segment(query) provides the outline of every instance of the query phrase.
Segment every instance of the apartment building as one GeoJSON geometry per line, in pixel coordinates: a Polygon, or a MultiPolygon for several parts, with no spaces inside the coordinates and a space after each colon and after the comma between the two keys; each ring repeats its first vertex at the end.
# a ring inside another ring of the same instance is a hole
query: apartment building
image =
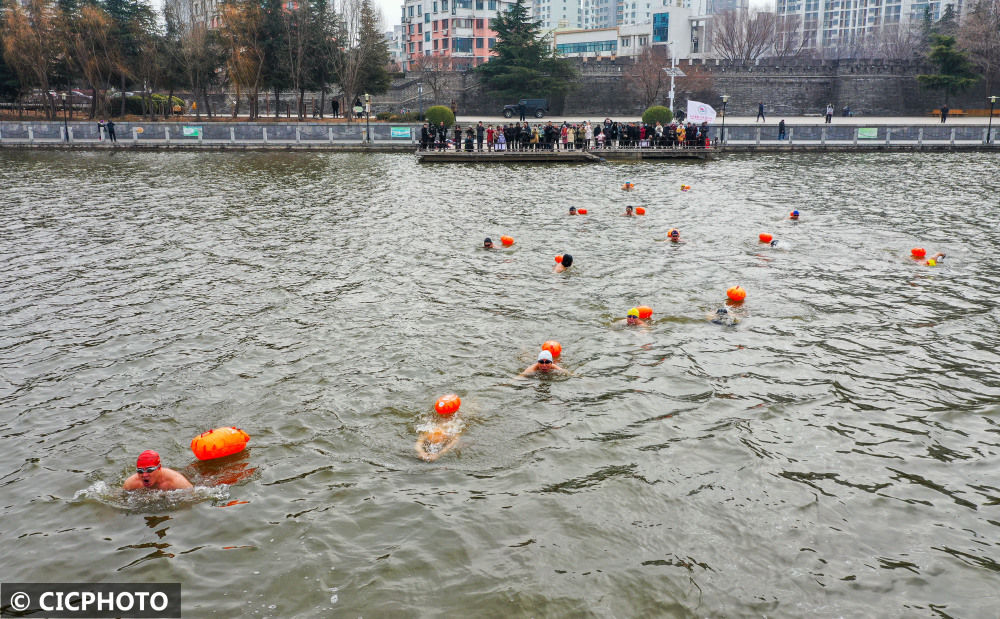
{"type": "Polygon", "coordinates": [[[693,15],[691,9],[678,7],[668,7],[652,13],[645,23],[627,24],[606,28],[558,31],[553,34],[553,43],[557,52],[564,57],[597,58],[637,57],[652,46],[666,45],[677,58],[691,58],[692,52],[693,29],[698,24],[697,19],[693,15]]]}
{"type": "Polygon", "coordinates": [[[932,20],[939,20],[949,3],[958,17],[967,13],[972,4],[971,0],[956,0],[952,2],[905,0],[777,0],[776,11],[779,16],[798,16],[801,22],[799,28],[801,39],[806,47],[819,50],[845,45],[851,45],[867,34],[889,27],[906,27],[920,23],[928,9],[932,20]]]}
{"type": "Polygon", "coordinates": [[[403,6],[402,25],[405,30],[403,56],[404,70],[411,70],[414,62],[421,56],[440,56],[446,58],[449,67],[456,70],[464,70],[487,62],[496,41],[496,33],[489,27],[499,11],[506,11],[515,3],[502,0],[406,0],[403,6]]]}

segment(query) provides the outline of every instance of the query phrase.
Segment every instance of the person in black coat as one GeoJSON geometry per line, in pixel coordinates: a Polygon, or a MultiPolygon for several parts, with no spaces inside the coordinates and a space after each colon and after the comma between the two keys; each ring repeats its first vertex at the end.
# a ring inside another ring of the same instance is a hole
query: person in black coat
{"type": "Polygon", "coordinates": [[[429,135],[429,131],[428,124],[425,122],[421,128],[420,135],[420,150],[428,150],[428,143],[432,140],[429,135]]]}
{"type": "Polygon", "coordinates": [[[447,149],[447,129],[442,120],[437,128],[437,133],[436,137],[438,149],[439,151],[443,151],[447,149]]]}
{"type": "Polygon", "coordinates": [[[476,135],[477,150],[481,152],[483,149],[483,145],[485,134],[485,128],[482,121],[479,121],[475,131],[476,135]]]}

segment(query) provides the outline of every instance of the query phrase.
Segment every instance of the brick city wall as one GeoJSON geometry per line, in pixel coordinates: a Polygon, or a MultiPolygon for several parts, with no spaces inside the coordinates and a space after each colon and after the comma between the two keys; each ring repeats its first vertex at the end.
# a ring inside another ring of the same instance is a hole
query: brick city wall
{"type": "MultiPolygon", "coordinates": [[[[692,78],[677,78],[675,107],[683,110],[689,97],[720,107],[722,93],[729,94],[728,112],[733,115],[756,115],[758,101],[763,101],[768,114],[781,115],[823,114],[827,103],[832,103],[838,113],[847,104],[856,115],[876,116],[923,115],[944,103],[942,94],[920,87],[915,75],[931,71],[924,63],[897,61],[826,61],[793,59],[742,65],[712,61],[680,61],[679,67],[692,78]]],[[[634,115],[642,111],[641,101],[628,91],[625,77],[631,64],[626,60],[578,62],[581,73],[575,88],[561,101],[551,101],[554,114],[634,115]]],[[[441,92],[438,103],[448,105],[454,100],[461,115],[497,116],[507,101],[484,95],[473,72],[451,74],[441,92]]],[[[394,83],[392,90],[377,100],[387,109],[417,108],[417,87],[419,76],[412,73],[394,83]]],[[[972,89],[951,99],[951,108],[981,109],[988,107],[985,85],[981,82],[972,89]]],[[[430,91],[425,82],[423,98],[424,109],[433,103],[430,91]]],[[[666,104],[668,88],[664,87],[657,103],[666,104]]]]}

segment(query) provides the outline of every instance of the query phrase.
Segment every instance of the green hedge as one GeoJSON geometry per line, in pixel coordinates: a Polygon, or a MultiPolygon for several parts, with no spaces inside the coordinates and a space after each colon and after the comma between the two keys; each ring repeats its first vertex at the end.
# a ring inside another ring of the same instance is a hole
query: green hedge
{"type": "Polygon", "coordinates": [[[432,106],[425,111],[425,117],[428,122],[434,126],[438,126],[442,121],[446,127],[451,127],[455,122],[455,115],[447,106],[432,106]]]}
{"type": "Polygon", "coordinates": [[[647,109],[646,109],[642,116],[643,123],[654,124],[658,122],[664,125],[669,124],[673,119],[673,115],[670,109],[663,106],[653,106],[647,109]]]}
{"type": "MultiPolygon", "coordinates": [[[[143,114],[143,106],[142,97],[137,95],[126,96],[125,103],[125,108],[126,114],[135,115],[139,115],[143,114]]],[[[150,98],[158,112],[163,114],[166,109],[167,96],[153,93],[150,98]]],[[[121,108],[121,95],[115,95],[110,98],[110,102],[111,110],[113,115],[118,115],[121,108]]],[[[184,107],[184,100],[176,96],[172,98],[173,105],[180,105],[183,110],[184,107]]]]}

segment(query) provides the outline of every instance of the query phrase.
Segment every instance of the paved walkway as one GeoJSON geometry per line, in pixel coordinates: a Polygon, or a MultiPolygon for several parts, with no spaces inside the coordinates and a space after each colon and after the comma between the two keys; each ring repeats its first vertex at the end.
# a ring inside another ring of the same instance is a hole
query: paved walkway
{"type": "MultiPolygon", "coordinates": [[[[899,125],[903,126],[940,124],[939,117],[923,116],[906,116],[890,117],[870,116],[838,117],[834,116],[831,124],[853,126],[899,125]]],[[[785,120],[786,125],[811,125],[824,124],[824,116],[790,116],[768,115],[765,123],[757,123],[754,116],[729,116],[725,119],[727,124],[746,125],[760,124],[776,127],[780,120],[785,120]]],[[[529,118],[530,123],[546,122],[560,123],[564,120],[571,122],[582,122],[586,120],[593,122],[603,121],[605,116],[597,114],[585,115],[548,116],[542,119],[529,118]]],[[[481,120],[485,125],[514,122],[518,119],[507,119],[500,116],[470,116],[458,115],[457,122],[461,125],[474,124],[481,120]]],[[[987,125],[989,118],[984,117],[948,117],[947,125],[987,125]]],[[[611,116],[612,120],[623,122],[640,121],[640,116],[611,116]]],[[[1000,125],[1000,115],[994,115],[993,126],[1000,125]]],[[[723,123],[720,117],[714,124],[718,126],[723,123]]]]}

